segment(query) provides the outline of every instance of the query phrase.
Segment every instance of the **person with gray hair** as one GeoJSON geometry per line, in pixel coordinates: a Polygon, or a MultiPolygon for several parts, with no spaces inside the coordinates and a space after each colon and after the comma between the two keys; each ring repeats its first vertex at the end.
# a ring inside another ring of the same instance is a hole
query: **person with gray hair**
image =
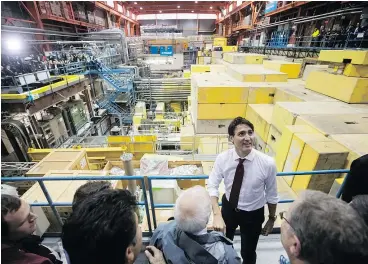
{"type": "Polygon", "coordinates": [[[368,263],[368,229],[363,220],[355,210],[346,203],[340,200],[319,191],[304,191],[290,207],[287,213],[281,212],[280,217],[284,220],[281,225],[281,242],[290,260],[291,264],[297,264],[301,263],[310,264],[353,264],[368,263]]]}
{"type": "Polygon", "coordinates": [[[159,249],[163,251],[165,257],[168,263],[179,263],[183,264],[187,263],[230,264],[240,264],[241,260],[234,249],[232,242],[228,239],[220,232],[213,231],[208,233],[207,227],[211,214],[212,209],[210,196],[204,187],[198,186],[187,189],[181,193],[176,202],[174,213],[174,220],[160,225],[155,231],[151,239],[150,244],[155,246],[159,249]]]}

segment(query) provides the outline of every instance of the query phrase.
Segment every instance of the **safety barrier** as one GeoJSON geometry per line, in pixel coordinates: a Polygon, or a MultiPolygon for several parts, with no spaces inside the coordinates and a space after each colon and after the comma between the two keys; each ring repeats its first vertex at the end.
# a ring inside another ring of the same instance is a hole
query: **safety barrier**
{"type": "MultiPolygon", "coordinates": [[[[98,181],[105,180],[139,180],[141,183],[143,194],[144,202],[138,202],[138,205],[145,206],[145,211],[150,235],[153,231],[152,227],[147,196],[147,189],[145,183],[145,178],[148,178],[148,187],[153,225],[155,229],[157,226],[155,208],[173,208],[175,204],[155,204],[153,199],[152,182],[154,180],[177,180],[208,179],[208,175],[178,176],[168,176],[170,175],[163,176],[159,175],[157,176],[81,176],[72,176],[34,177],[1,177],[1,183],[11,182],[28,181],[37,181],[39,184],[46,198],[47,203],[31,203],[30,206],[50,206],[59,224],[62,226],[63,222],[55,206],[71,206],[72,203],[61,202],[55,203],[53,202],[49,193],[44,184],[44,181],[56,181],[79,180],[94,180],[98,181]]],[[[277,176],[308,175],[325,174],[350,173],[348,169],[339,169],[337,170],[302,171],[300,172],[281,172],[277,173],[277,176]]],[[[344,181],[337,193],[336,198],[340,197],[345,184],[346,176],[344,181]]],[[[292,203],[294,200],[280,200],[279,203],[292,203]]]]}

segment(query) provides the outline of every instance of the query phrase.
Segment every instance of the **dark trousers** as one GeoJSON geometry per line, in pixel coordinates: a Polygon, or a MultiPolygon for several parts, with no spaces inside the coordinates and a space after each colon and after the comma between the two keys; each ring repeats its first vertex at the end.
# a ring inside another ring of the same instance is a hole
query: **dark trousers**
{"type": "Polygon", "coordinates": [[[226,237],[232,240],[234,239],[235,231],[238,226],[240,226],[241,240],[241,254],[244,264],[255,264],[257,257],[256,250],[259,238],[262,228],[262,224],[264,221],[264,207],[261,208],[254,211],[243,211],[241,210],[237,211],[231,207],[225,195],[223,195],[222,200],[222,207],[221,211],[226,227],[226,237]]]}

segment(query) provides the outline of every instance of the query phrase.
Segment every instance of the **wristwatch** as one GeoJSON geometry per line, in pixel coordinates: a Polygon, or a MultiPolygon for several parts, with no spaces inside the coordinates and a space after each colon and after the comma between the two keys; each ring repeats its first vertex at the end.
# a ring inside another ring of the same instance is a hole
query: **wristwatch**
{"type": "Polygon", "coordinates": [[[269,215],[269,219],[273,221],[275,221],[277,218],[277,216],[273,215],[274,216],[269,215]]]}

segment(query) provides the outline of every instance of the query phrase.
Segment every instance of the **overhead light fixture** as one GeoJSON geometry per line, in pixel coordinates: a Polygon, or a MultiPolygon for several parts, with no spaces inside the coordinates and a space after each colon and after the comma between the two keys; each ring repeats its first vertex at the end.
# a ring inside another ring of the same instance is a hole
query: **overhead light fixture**
{"type": "Polygon", "coordinates": [[[144,7],[140,7],[141,11],[143,8],[144,7]]]}
{"type": "Polygon", "coordinates": [[[160,13],[162,13],[161,9],[159,12],[160,13]]]}
{"type": "Polygon", "coordinates": [[[212,5],[211,7],[210,5],[210,9],[213,9],[212,5]]]}
{"type": "Polygon", "coordinates": [[[137,3],[138,2],[134,2],[135,6],[137,3]]]}
{"type": "Polygon", "coordinates": [[[198,2],[199,1],[195,1],[196,5],[198,2]]]}
{"type": "Polygon", "coordinates": [[[177,8],[180,8],[180,6],[177,6],[177,8]]]}
{"type": "Polygon", "coordinates": [[[192,10],[191,12],[193,13],[195,11],[192,10]]]}

